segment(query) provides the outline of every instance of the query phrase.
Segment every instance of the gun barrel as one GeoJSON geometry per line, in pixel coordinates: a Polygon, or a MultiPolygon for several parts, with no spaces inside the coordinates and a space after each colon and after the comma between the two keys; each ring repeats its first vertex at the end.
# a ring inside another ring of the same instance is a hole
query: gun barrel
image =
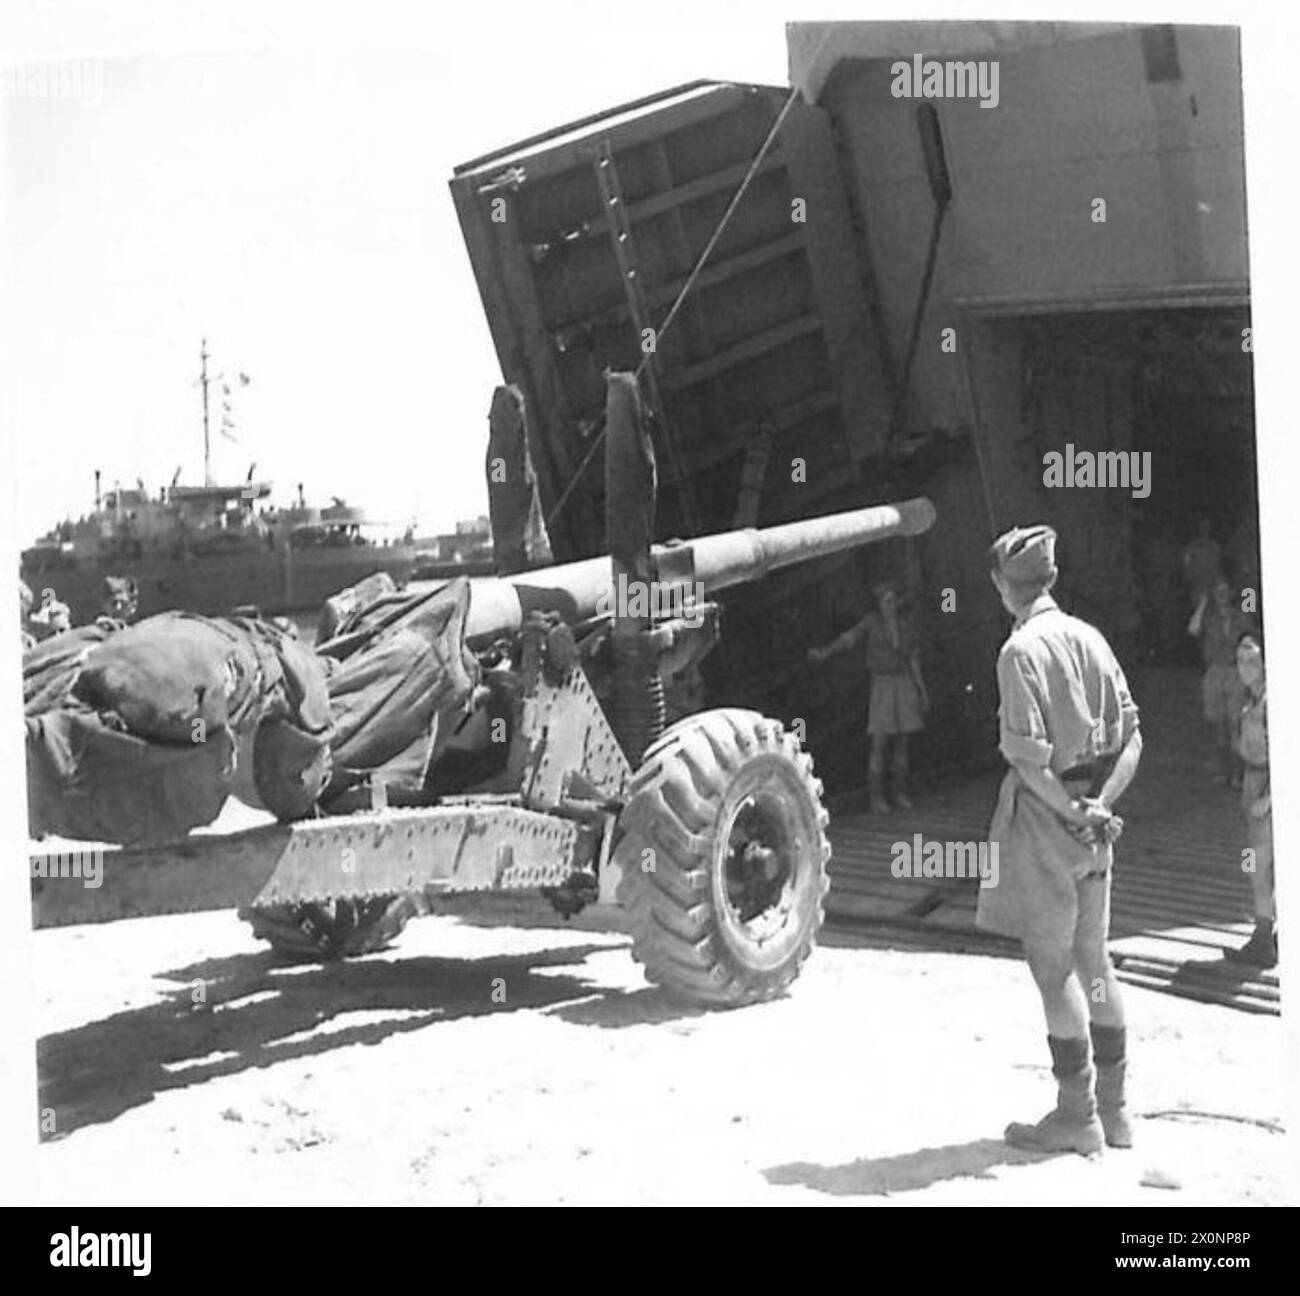
{"type": "Polygon", "coordinates": [[[759,529],[749,528],[692,540],[696,578],[709,593],[746,581],[756,579],[782,568],[896,536],[919,535],[930,529],[935,520],[936,510],[928,498],[918,497],[898,503],[866,508],[759,529]]]}
{"type": "MultiPolygon", "coordinates": [[[[694,579],[710,594],[793,565],[893,537],[923,534],[933,525],[937,513],[929,498],[917,497],[902,502],[855,510],[759,529],[751,528],[694,538],[682,544],[693,552],[694,579]]],[[[604,556],[500,577],[474,578],[465,636],[474,643],[518,630],[531,610],[556,611],[572,622],[596,615],[602,600],[614,596],[610,557],[604,556]]],[[[652,554],[656,557],[673,547],[656,546],[652,554]]],[[[426,586],[413,582],[412,593],[426,586]]]]}

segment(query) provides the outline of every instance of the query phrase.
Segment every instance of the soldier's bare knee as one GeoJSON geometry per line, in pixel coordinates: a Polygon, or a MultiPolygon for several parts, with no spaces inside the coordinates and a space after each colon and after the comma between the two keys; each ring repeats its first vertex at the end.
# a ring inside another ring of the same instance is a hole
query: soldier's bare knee
{"type": "Polygon", "coordinates": [[[1107,945],[1107,935],[1104,928],[1090,928],[1076,933],[1073,945],[1073,961],[1081,979],[1087,982],[1100,978],[1108,979],[1114,974],[1107,945]]]}
{"type": "Polygon", "coordinates": [[[1109,980],[1115,973],[1108,953],[1104,948],[1100,950],[1076,947],[1074,959],[1074,965],[1081,980],[1087,983],[1097,980],[1109,980]]]}
{"type": "Polygon", "coordinates": [[[1031,973],[1040,989],[1046,992],[1062,992],[1074,966],[1070,950],[1054,945],[1043,945],[1026,941],[1024,949],[1031,973]]]}

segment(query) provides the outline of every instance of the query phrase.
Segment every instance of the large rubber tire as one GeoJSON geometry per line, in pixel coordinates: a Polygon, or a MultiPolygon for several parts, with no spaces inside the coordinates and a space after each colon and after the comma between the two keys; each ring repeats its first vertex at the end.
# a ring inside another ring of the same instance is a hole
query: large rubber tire
{"type": "Polygon", "coordinates": [[[617,893],[633,937],[633,956],[644,965],[647,978],[684,1002],[712,1007],[735,1007],[777,997],[793,982],[812,949],[823,919],[830,847],[825,833],[828,817],[821,803],[822,787],[797,739],[776,721],[748,710],[722,709],[691,715],[671,727],[650,747],[632,780],[619,825],[622,835],[615,857],[621,870],[617,893]]]}
{"type": "Polygon", "coordinates": [[[357,900],[341,900],[320,904],[285,905],[242,910],[239,915],[252,925],[254,935],[269,942],[278,955],[293,961],[327,962],[370,953],[387,947],[400,935],[409,920],[420,912],[415,900],[409,894],[357,900]]]}

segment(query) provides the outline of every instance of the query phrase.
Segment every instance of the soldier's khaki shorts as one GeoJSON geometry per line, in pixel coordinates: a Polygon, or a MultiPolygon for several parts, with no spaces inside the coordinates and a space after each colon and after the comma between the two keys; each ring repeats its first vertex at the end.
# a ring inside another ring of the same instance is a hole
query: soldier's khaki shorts
{"type": "Polygon", "coordinates": [[[1024,787],[1012,771],[1005,778],[989,832],[989,842],[999,842],[999,884],[980,888],[976,918],[979,928],[1021,940],[1067,949],[1078,943],[1105,942],[1110,917],[1110,876],[1114,853],[1111,844],[1088,847],[1073,839],[1054,812],[1024,787]]]}

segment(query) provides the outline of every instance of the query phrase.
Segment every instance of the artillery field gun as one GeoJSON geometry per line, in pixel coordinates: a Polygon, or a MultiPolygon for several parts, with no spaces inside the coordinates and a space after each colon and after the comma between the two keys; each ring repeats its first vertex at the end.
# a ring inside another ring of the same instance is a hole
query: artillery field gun
{"type": "Polygon", "coordinates": [[[934,507],[923,498],[777,526],[652,546],[654,466],[633,376],[614,373],[608,380],[605,447],[608,556],[469,582],[461,648],[477,660],[480,681],[419,794],[391,803],[383,782],[375,782],[358,808],[227,834],[195,834],[170,843],[102,849],[99,885],[85,886],[72,851],[50,852],[31,860],[36,927],[239,906],[256,931],[284,953],[313,958],[341,957],[381,947],[440,895],[475,891],[542,890],[562,914],[615,892],[647,976],[676,996],[701,1005],[736,1006],[776,996],[796,977],[821,925],[830,851],[820,785],[798,738],[776,720],[742,709],[704,710],[667,723],[674,686],[718,639],[717,592],[784,567],[895,536],[922,534],[934,523],[934,507]]]}

